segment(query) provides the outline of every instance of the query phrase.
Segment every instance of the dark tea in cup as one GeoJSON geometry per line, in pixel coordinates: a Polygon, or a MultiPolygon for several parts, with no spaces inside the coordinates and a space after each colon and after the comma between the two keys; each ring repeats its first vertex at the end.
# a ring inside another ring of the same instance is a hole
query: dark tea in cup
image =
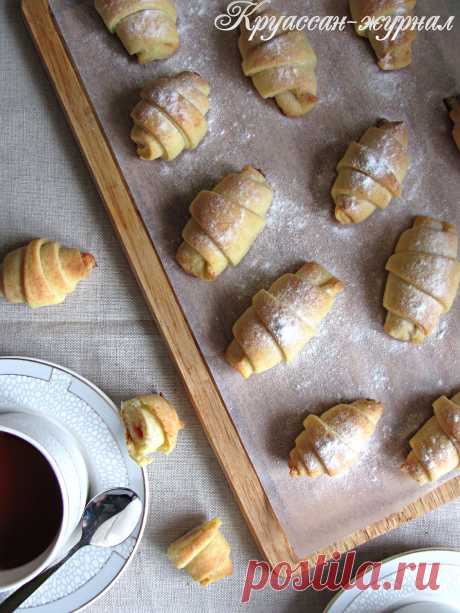
{"type": "Polygon", "coordinates": [[[33,560],[47,549],[57,537],[63,517],[63,508],[61,492],[58,481],[52,468],[48,461],[38,449],[20,437],[4,432],[0,432],[0,571],[16,568],[33,560]]]}

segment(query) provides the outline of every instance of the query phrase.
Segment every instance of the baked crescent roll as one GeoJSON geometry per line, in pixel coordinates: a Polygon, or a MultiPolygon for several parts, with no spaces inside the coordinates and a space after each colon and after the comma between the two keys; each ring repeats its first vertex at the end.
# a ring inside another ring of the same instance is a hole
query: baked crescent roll
{"type": "MultiPolygon", "coordinates": [[[[239,42],[239,48],[243,60],[242,67],[245,76],[250,77],[256,89],[263,98],[274,98],[279,107],[284,114],[291,117],[295,117],[303,115],[310,111],[317,103],[317,81],[315,72],[317,58],[304,32],[298,31],[284,31],[280,28],[271,40],[264,40],[271,34],[268,28],[258,31],[251,41],[251,32],[243,21],[239,42]]],[[[268,8],[260,11],[248,18],[250,23],[258,16],[262,18],[281,17],[278,12],[268,8]]]]}
{"type": "Polygon", "coordinates": [[[0,270],[0,294],[10,303],[24,303],[33,308],[55,305],[63,302],[68,294],[72,293],[80,281],[89,275],[96,264],[94,257],[88,253],[83,253],[76,249],[64,247],[58,243],[44,238],[32,240],[28,245],[10,252],[3,260],[0,270]]]}
{"type": "Polygon", "coordinates": [[[151,160],[161,158],[168,161],[175,159],[184,149],[195,149],[206,135],[208,128],[206,117],[209,107],[209,99],[210,87],[208,82],[195,72],[183,72],[175,76],[160,78],[145,87],[141,92],[141,100],[136,106],[131,114],[134,124],[131,134],[132,140],[138,145],[137,150],[138,154],[142,159],[151,160]]]}
{"type": "Polygon", "coordinates": [[[445,103],[449,111],[449,115],[452,120],[454,124],[453,135],[454,140],[459,150],[460,150],[460,95],[445,99],[445,103]]]}
{"type": "Polygon", "coordinates": [[[404,122],[390,122],[384,119],[380,119],[375,126],[368,128],[359,141],[351,143],[337,167],[338,176],[332,188],[331,193],[336,206],[335,215],[338,221],[343,224],[359,223],[365,220],[378,209],[385,209],[394,197],[401,195],[402,184],[409,168],[410,160],[408,153],[408,132],[404,122]]]}
{"type": "Polygon", "coordinates": [[[158,452],[168,454],[175,450],[178,432],[185,426],[179,418],[174,407],[160,395],[156,394],[137,397],[121,403],[121,416],[126,429],[126,439],[129,453],[132,459],[141,466],[149,464],[153,461],[152,454],[158,452]]]}
{"type": "Polygon", "coordinates": [[[102,18],[106,26],[111,33],[116,33],[130,55],[137,55],[138,61],[142,64],[155,60],[167,58],[174,54],[179,46],[179,38],[176,25],[177,18],[175,4],[170,0],[95,0],[95,7],[102,18]]]}
{"type": "Polygon", "coordinates": [[[212,281],[226,269],[228,265],[237,266],[246,254],[265,225],[266,214],[272,202],[273,194],[271,189],[262,173],[250,166],[245,166],[241,172],[228,174],[210,191],[201,191],[190,206],[191,218],[186,225],[182,234],[184,241],[177,251],[177,260],[186,272],[202,279],[212,281]]]}
{"type": "Polygon", "coordinates": [[[386,269],[389,273],[384,296],[384,307],[388,312],[385,324],[385,331],[398,340],[420,343],[435,330],[441,316],[449,311],[456,297],[460,280],[460,264],[457,259],[457,251],[458,239],[455,227],[447,222],[438,221],[430,217],[417,216],[412,228],[403,232],[396,246],[395,252],[387,262],[386,269]]]}
{"type": "Polygon", "coordinates": [[[460,394],[456,394],[450,401],[447,397],[442,396],[433,403],[434,416],[426,422],[410,441],[410,446],[412,450],[402,468],[406,472],[421,485],[438,480],[459,467],[460,461],[460,394]]]}
{"type": "Polygon", "coordinates": [[[190,531],[169,546],[166,554],[177,569],[185,569],[193,579],[202,585],[206,586],[232,574],[233,570],[232,562],[230,558],[231,549],[228,542],[220,531],[221,522],[220,518],[215,518],[190,531]]]}
{"type": "Polygon", "coordinates": [[[397,18],[405,17],[410,19],[416,4],[416,0],[350,0],[350,10],[353,19],[356,23],[355,28],[357,35],[368,38],[377,57],[379,67],[383,70],[397,70],[409,66],[412,60],[412,45],[416,37],[416,32],[409,29],[403,30],[393,39],[393,32],[384,41],[387,29],[386,22],[376,22],[383,26],[379,29],[370,28],[366,18],[379,19],[386,17],[397,18]]]}
{"type": "Polygon", "coordinates": [[[288,462],[291,476],[307,476],[311,478],[316,478],[324,474],[333,477],[343,474],[354,464],[358,461],[364,449],[373,435],[383,412],[383,405],[378,401],[363,399],[347,404],[340,404],[324,412],[321,416],[310,415],[303,421],[304,431],[296,438],[295,447],[290,453],[288,462]]]}
{"type": "Polygon", "coordinates": [[[225,355],[227,362],[246,379],[254,373],[261,373],[283,362],[291,362],[316,333],[318,326],[333,306],[336,296],[345,289],[343,283],[316,262],[307,262],[294,274],[288,273],[283,275],[267,290],[262,289],[253,297],[252,304],[233,326],[234,339],[229,346],[225,355]]]}

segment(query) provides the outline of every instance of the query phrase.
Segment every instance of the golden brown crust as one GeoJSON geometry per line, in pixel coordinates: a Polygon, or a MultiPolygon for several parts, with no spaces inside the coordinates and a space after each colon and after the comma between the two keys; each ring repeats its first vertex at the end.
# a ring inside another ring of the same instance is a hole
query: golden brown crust
{"type": "Polygon", "coordinates": [[[152,454],[157,451],[166,454],[172,453],[176,446],[178,433],[184,427],[184,423],[180,420],[174,407],[160,394],[150,394],[136,397],[130,400],[122,402],[121,409],[121,414],[126,430],[126,439],[129,453],[134,461],[143,467],[153,461],[152,454]]]}
{"type": "Polygon", "coordinates": [[[337,167],[338,175],[330,193],[336,205],[335,212],[336,219],[342,224],[359,223],[365,220],[378,209],[385,209],[394,197],[401,194],[403,182],[410,164],[410,158],[408,152],[408,132],[404,122],[392,122],[380,118],[375,125],[367,130],[358,142],[352,142],[337,167]]]}
{"type": "Polygon", "coordinates": [[[404,68],[411,64],[412,58],[412,45],[416,37],[415,31],[406,29],[398,34],[395,39],[391,36],[385,40],[378,40],[385,36],[385,30],[379,30],[367,28],[364,19],[369,18],[379,19],[385,17],[390,17],[394,19],[398,17],[410,17],[416,5],[416,0],[350,0],[350,11],[353,19],[356,23],[355,28],[357,35],[368,38],[377,57],[379,67],[383,70],[396,70],[404,68]]]}
{"type": "Polygon", "coordinates": [[[306,344],[316,333],[318,326],[333,306],[336,296],[345,289],[343,283],[316,262],[307,262],[296,273],[283,275],[273,283],[269,290],[260,290],[254,297],[251,305],[238,320],[233,327],[234,339],[228,348],[225,357],[228,363],[247,379],[251,374],[263,372],[281,363],[293,360],[306,344]]]}
{"type": "Polygon", "coordinates": [[[196,148],[206,135],[208,128],[206,117],[209,107],[209,96],[210,90],[209,83],[196,73],[187,71],[171,77],[163,77],[144,87],[141,93],[141,100],[136,106],[131,114],[134,124],[131,134],[131,138],[137,145],[137,152],[142,159],[151,160],[161,158],[167,161],[173,160],[184,150],[196,148]]]}
{"type": "MultiPolygon", "coordinates": [[[[282,112],[289,117],[298,117],[310,111],[317,104],[317,83],[315,71],[317,60],[316,56],[304,32],[296,31],[280,31],[270,40],[263,40],[267,35],[267,31],[259,31],[253,40],[249,39],[251,33],[243,22],[239,43],[239,48],[243,60],[242,67],[244,74],[252,79],[254,86],[263,98],[274,98],[282,112]]],[[[279,17],[280,13],[269,8],[256,13],[261,17],[279,17]]]]}
{"type": "Polygon", "coordinates": [[[290,453],[288,463],[291,477],[306,476],[316,478],[324,474],[333,477],[345,473],[359,458],[365,447],[372,436],[383,413],[383,405],[375,400],[361,399],[349,404],[341,404],[333,407],[325,412],[319,417],[315,415],[309,415],[303,422],[304,430],[296,439],[294,448],[290,453]]]}
{"type": "Polygon", "coordinates": [[[166,554],[177,569],[185,569],[195,581],[199,582],[201,586],[206,586],[232,574],[233,568],[230,556],[231,551],[230,546],[220,530],[221,521],[218,517],[203,524],[189,532],[169,546],[166,554]]]}
{"type": "Polygon", "coordinates": [[[186,425],[179,418],[175,408],[160,394],[150,394],[152,395],[139,396],[138,398],[145,408],[158,419],[163,429],[166,439],[164,444],[158,451],[168,454],[176,448],[177,438],[179,431],[186,425]]]}
{"type": "Polygon", "coordinates": [[[401,235],[394,253],[387,262],[386,269],[389,273],[384,296],[384,306],[388,312],[385,323],[385,331],[397,340],[422,343],[435,329],[441,316],[449,311],[456,297],[460,280],[460,263],[457,259],[457,249],[458,239],[455,227],[448,223],[425,216],[417,216],[412,227],[401,235]]]}
{"type": "Polygon", "coordinates": [[[228,174],[210,191],[201,191],[190,206],[191,217],[182,234],[184,241],[180,246],[176,256],[177,260],[185,272],[207,281],[212,281],[224,271],[228,265],[237,266],[246,254],[265,225],[265,218],[272,201],[272,190],[262,174],[251,166],[245,166],[240,172],[228,174]]]}
{"type": "Polygon", "coordinates": [[[109,31],[117,34],[122,43],[130,55],[137,55],[138,61],[142,64],[155,60],[164,59],[173,55],[179,46],[179,38],[176,23],[177,17],[174,3],[170,0],[95,0],[95,6],[109,31]]]}
{"type": "Polygon", "coordinates": [[[9,303],[24,303],[33,308],[55,305],[63,302],[68,294],[72,293],[79,282],[88,276],[96,264],[94,257],[87,253],[82,253],[78,250],[65,247],[56,242],[45,239],[34,239],[29,244],[10,253],[3,260],[0,271],[0,293],[9,303]]]}
{"type": "Polygon", "coordinates": [[[402,470],[408,474],[421,485],[438,480],[459,467],[460,461],[460,393],[450,399],[442,395],[433,404],[434,414],[410,440],[411,451],[406,461],[402,466],[402,470]]]}

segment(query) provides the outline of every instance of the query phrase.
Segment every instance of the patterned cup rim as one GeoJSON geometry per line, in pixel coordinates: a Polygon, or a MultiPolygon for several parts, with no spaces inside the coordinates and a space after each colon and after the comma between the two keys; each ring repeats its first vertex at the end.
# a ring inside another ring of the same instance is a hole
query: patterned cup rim
{"type": "MultiPolygon", "coordinates": [[[[108,592],[127,569],[131,563],[139,547],[143,537],[148,517],[148,511],[150,499],[145,468],[141,467],[135,467],[139,474],[141,485],[142,497],[144,501],[144,513],[135,538],[135,543],[129,555],[122,566],[107,581],[104,586],[101,586],[98,591],[88,594],[88,599],[71,608],[76,613],[82,611],[93,604],[108,592]]],[[[118,414],[118,409],[114,403],[99,387],[83,376],[69,368],[60,365],[54,362],[27,356],[10,355],[0,356],[0,362],[9,361],[15,361],[23,363],[35,364],[55,369],[59,372],[65,373],[86,386],[102,399],[107,406],[115,413],[118,414]]],[[[44,611],[47,605],[38,605],[37,610],[44,611]]],[[[52,602],[53,610],[56,603],[52,602]]]]}

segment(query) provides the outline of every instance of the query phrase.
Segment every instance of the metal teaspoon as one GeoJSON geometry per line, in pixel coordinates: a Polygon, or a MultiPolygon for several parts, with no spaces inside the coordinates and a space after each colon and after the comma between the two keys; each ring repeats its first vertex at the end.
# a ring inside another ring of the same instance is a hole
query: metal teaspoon
{"type": "Polygon", "coordinates": [[[130,536],[140,519],[143,510],[143,506],[137,494],[128,488],[118,488],[103,492],[94,497],[87,505],[82,516],[81,525],[82,534],[80,539],[70,550],[64,558],[22,586],[0,604],[0,613],[12,613],[34,592],[73,556],[80,548],[90,545],[105,547],[113,547],[122,543],[130,536]]]}

